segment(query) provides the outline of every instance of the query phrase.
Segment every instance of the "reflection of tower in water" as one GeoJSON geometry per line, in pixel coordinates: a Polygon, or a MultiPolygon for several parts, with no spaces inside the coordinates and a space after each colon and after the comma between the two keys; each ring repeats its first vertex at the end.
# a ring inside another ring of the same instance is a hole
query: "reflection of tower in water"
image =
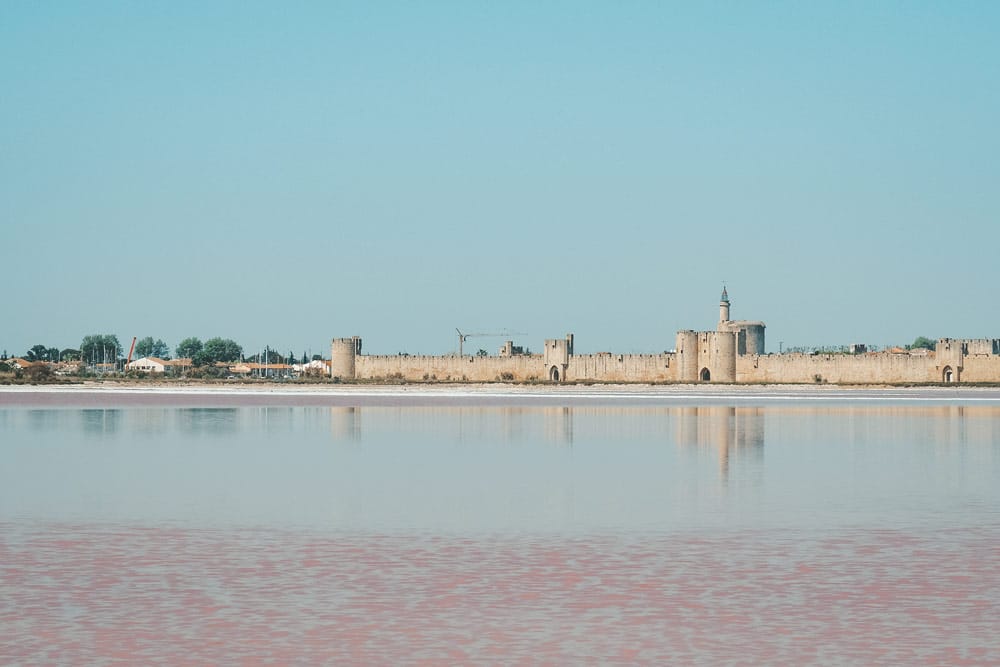
{"type": "Polygon", "coordinates": [[[715,448],[718,454],[720,476],[725,481],[729,480],[731,466],[749,465],[758,469],[763,457],[764,435],[764,422],[763,409],[755,407],[710,406],[676,408],[675,421],[675,438],[677,443],[684,446],[693,444],[700,448],[715,448]]]}
{"type": "Polygon", "coordinates": [[[330,425],[331,437],[335,440],[361,440],[361,409],[357,407],[344,407],[334,406],[330,408],[330,425]]]}
{"type": "Polygon", "coordinates": [[[573,412],[571,407],[547,407],[543,409],[545,434],[548,441],[563,444],[573,444],[573,412]]]}

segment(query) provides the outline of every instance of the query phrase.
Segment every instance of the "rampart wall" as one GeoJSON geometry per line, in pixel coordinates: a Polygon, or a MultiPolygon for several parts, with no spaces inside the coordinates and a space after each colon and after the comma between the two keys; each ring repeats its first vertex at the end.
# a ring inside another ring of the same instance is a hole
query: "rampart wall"
{"type": "MultiPolygon", "coordinates": [[[[962,363],[962,369],[958,379],[962,382],[996,382],[1000,381],[1000,356],[992,355],[975,354],[965,356],[962,363]]],[[[939,377],[936,381],[940,381],[939,377]]]]}
{"type": "Polygon", "coordinates": [[[827,382],[832,383],[856,383],[941,382],[934,357],[886,353],[857,355],[835,354],[810,354],[752,355],[737,357],[736,382],[793,383],[827,382]]]}
{"type": "Polygon", "coordinates": [[[423,380],[486,382],[500,380],[525,381],[544,378],[544,368],[541,355],[517,355],[509,357],[487,356],[374,355],[358,355],[355,359],[355,377],[359,379],[380,379],[399,378],[416,381],[423,380]]]}
{"type": "Polygon", "coordinates": [[[618,382],[667,382],[676,380],[676,362],[674,354],[663,354],[653,355],[599,353],[584,355],[574,355],[570,357],[565,379],[571,381],[588,380],[618,382]]]}

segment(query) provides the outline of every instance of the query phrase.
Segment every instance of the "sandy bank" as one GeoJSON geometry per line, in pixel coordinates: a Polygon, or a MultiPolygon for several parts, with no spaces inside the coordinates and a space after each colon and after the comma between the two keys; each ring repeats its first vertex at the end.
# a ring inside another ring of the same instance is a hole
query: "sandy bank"
{"type": "Polygon", "coordinates": [[[224,406],[382,406],[425,405],[569,406],[576,405],[764,405],[785,402],[861,402],[979,404],[1000,403],[1000,388],[941,387],[889,388],[794,385],[752,386],[730,385],[517,385],[487,384],[450,385],[336,385],[176,383],[140,385],[133,383],[96,382],[73,385],[24,385],[0,386],[0,407],[34,407],[224,406]]]}

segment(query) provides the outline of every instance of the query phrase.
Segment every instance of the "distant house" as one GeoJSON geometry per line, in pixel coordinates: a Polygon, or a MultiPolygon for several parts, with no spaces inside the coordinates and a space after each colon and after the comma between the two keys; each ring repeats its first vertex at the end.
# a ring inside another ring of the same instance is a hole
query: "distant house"
{"type": "Polygon", "coordinates": [[[291,376],[293,369],[292,365],[284,364],[270,364],[248,363],[244,365],[249,369],[250,374],[257,377],[287,377],[291,376]]]}
{"type": "Polygon", "coordinates": [[[164,373],[170,361],[154,357],[144,357],[132,361],[126,367],[126,371],[137,371],[151,373],[164,373]]]}
{"type": "Polygon", "coordinates": [[[184,358],[172,360],[166,360],[155,357],[144,357],[131,362],[126,366],[126,370],[150,373],[163,373],[174,370],[179,370],[191,366],[191,359],[184,358]]]}
{"type": "Polygon", "coordinates": [[[45,362],[32,362],[22,358],[11,358],[6,360],[7,364],[16,369],[25,370],[36,367],[41,367],[46,365],[45,362]]]}
{"type": "Polygon", "coordinates": [[[292,367],[294,372],[300,374],[319,373],[325,375],[330,375],[330,361],[328,360],[319,359],[311,361],[305,364],[294,364],[292,367]]]}

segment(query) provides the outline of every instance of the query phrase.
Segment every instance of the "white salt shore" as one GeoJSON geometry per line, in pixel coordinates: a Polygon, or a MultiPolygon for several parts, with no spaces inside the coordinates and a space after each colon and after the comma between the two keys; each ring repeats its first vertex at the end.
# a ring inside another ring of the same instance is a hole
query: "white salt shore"
{"type": "Polygon", "coordinates": [[[75,385],[0,385],[0,406],[63,405],[185,405],[208,404],[245,405],[403,405],[407,404],[464,405],[520,405],[637,404],[712,405],[810,401],[825,402],[867,402],[971,404],[1000,404],[1000,388],[962,387],[852,387],[793,385],[512,385],[486,384],[448,385],[324,385],[262,384],[246,385],[193,383],[162,385],[141,385],[110,383],[83,383],[75,385]]]}

